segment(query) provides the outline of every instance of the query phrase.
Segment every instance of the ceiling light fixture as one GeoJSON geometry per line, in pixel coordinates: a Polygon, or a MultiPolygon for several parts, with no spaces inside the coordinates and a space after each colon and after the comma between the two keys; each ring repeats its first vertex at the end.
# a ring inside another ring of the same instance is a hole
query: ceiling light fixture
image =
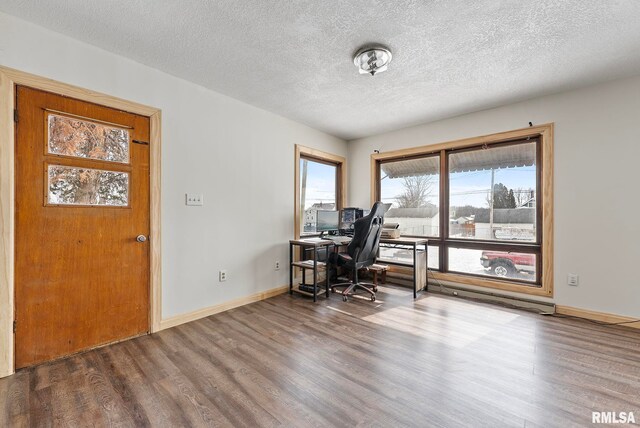
{"type": "Polygon", "coordinates": [[[361,48],[355,55],[353,60],[354,64],[358,67],[360,74],[368,74],[373,75],[387,70],[387,67],[392,58],[392,54],[388,48],[380,46],[372,47],[361,48]]]}

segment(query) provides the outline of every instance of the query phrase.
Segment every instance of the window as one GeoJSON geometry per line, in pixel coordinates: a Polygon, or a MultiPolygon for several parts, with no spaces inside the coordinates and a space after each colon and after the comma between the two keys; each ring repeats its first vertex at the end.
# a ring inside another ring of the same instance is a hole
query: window
{"type": "Polygon", "coordinates": [[[440,170],[440,155],[436,155],[421,157],[413,159],[382,162],[380,166],[380,184],[381,194],[380,201],[392,205],[385,215],[385,222],[399,224],[401,233],[405,235],[436,237],[440,235],[439,224],[439,192],[440,170]]]}
{"type": "MultiPolygon", "coordinates": [[[[440,153],[435,154],[400,160],[388,160],[380,163],[380,200],[384,203],[391,204],[385,215],[385,223],[398,223],[401,234],[411,236],[440,237],[440,153]]],[[[411,250],[390,248],[381,248],[380,253],[381,259],[401,264],[411,263],[413,256],[411,250]]],[[[439,269],[439,248],[431,245],[428,252],[428,265],[430,269],[439,269]]]]}
{"type": "Polygon", "coordinates": [[[343,170],[345,163],[344,158],[301,146],[296,145],[296,204],[295,208],[296,228],[296,236],[316,234],[317,214],[318,210],[328,210],[335,211],[343,208],[343,203],[345,184],[343,180],[343,170]]]}
{"type": "MultiPolygon", "coordinates": [[[[130,131],[122,127],[54,113],[47,111],[45,115],[46,141],[46,154],[56,157],[55,164],[63,159],[59,157],[73,158],[74,162],[81,160],[91,160],[92,164],[101,163],[111,163],[106,167],[118,169],[121,165],[116,164],[130,164],[130,131]]],[[[129,206],[129,194],[130,176],[129,172],[100,169],[90,167],[48,164],[46,168],[45,179],[47,186],[45,198],[47,205],[78,206],[101,206],[124,207],[129,206]]],[[[68,158],[65,162],[72,161],[68,158]]]]}
{"type": "Polygon", "coordinates": [[[500,241],[536,242],[536,211],[535,202],[537,186],[537,142],[533,141],[468,149],[457,152],[448,152],[449,172],[449,238],[455,238],[500,241]]]}
{"type": "Polygon", "coordinates": [[[125,129],[85,120],[48,113],[47,121],[48,139],[47,150],[50,154],[124,163],[129,163],[129,131],[125,129]]]}
{"type": "MultiPolygon", "coordinates": [[[[435,270],[434,277],[466,283],[548,296],[552,294],[552,192],[552,124],[540,127],[438,145],[373,155],[374,198],[391,204],[384,221],[398,223],[403,234],[429,238],[429,268],[435,270]]],[[[400,263],[402,254],[381,254],[400,263]]]]}
{"type": "Polygon", "coordinates": [[[317,213],[318,210],[329,210],[333,211],[337,209],[336,189],[337,181],[337,166],[332,164],[327,164],[303,157],[301,157],[299,166],[300,170],[300,196],[301,208],[303,211],[303,220],[301,223],[301,234],[316,233],[317,213]]]}
{"type": "Polygon", "coordinates": [[[457,248],[450,246],[448,248],[448,271],[453,272],[486,276],[498,278],[505,278],[535,283],[536,279],[537,261],[537,255],[533,253],[521,253],[510,251],[493,250],[493,251],[469,248],[457,248]]]}
{"type": "Polygon", "coordinates": [[[58,165],[48,165],[47,170],[48,194],[47,200],[48,204],[57,205],[89,205],[128,206],[129,173],[85,168],[81,168],[58,165]]]}

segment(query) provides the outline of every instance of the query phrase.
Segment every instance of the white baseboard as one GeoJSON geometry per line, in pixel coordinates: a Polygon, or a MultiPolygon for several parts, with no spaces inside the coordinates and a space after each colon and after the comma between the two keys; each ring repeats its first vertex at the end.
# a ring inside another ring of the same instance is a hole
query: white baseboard
{"type": "Polygon", "coordinates": [[[288,291],[289,287],[288,285],[278,287],[246,296],[216,305],[204,308],[191,312],[163,319],[160,323],[160,330],[162,330],[200,319],[212,315],[232,309],[241,306],[270,298],[288,291]]]}

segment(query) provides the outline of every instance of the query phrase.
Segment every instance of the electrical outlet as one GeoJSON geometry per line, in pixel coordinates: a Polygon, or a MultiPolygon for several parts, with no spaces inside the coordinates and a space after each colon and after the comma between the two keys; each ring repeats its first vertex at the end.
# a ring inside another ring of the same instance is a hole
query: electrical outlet
{"type": "Polygon", "coordinates": [[[189,206],[203,206],[203,194],[194,194],[188,193],[184,196],[186,196],[186,205],[189,206]]]}
{"type": "Polygon", "coordinates": [[[220,270],[219,273],[219,282],[223,282],[227,280],[227,271],[225,270],[220,270]]]}
{"type": "Polygon", "coordinates": [[[277,261],[275,263],[275,270],[280,270],[280,263],[281,262],[277,261]]]}
{"type": "Polygon", "coordinates": [[[571,273],[567,275],[567,284],[571,286],[578,286],[579,284],[579,278],[577,274],[573,274],[571,273]]]}

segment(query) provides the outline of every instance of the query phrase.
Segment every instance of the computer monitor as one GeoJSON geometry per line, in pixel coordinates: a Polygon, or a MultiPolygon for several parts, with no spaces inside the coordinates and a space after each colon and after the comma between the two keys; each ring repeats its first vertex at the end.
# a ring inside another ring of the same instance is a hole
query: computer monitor
{"type": "Polygon", "coordinates": [[[318,210],[316,214],[316,232],[338,231],[339,227],[339,211],[323,210],[318,210]]]}
{"type": "Polygon", "coordinates": [[[363,216],[363,210],[356,208],[346,208],[340,211],[340,230],[347,231],[353,231],[353,225],[355,221],[363,216]]]}

